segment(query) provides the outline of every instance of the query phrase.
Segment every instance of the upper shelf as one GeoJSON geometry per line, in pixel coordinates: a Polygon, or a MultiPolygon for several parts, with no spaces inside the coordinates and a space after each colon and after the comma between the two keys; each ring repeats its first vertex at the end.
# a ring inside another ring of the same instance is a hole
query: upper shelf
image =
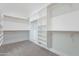
{"type": "Polygon", "coordinates": [[[16,29],[18,30],[14,29],[16,30],[11,29],[7,29],[2,31],[30,31],[30,29],[25,30],[21,29],[16,29]]]}

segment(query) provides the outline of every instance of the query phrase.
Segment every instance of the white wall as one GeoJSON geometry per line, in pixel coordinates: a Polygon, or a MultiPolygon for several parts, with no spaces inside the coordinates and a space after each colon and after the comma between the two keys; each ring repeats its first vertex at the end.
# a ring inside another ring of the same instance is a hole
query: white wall
{"type": "Polygon", "coordinates": [[[26,40],[29,40],[29,27],[30,29],[29,24],[29,20],[22,19],[13,17],[4,17],[3,19],[3,23],[4,35],[4,39],[3,44],[15,43],[18,42],[26,40]]]}
{"type": "MultiPolygon", "coordinates": [[[[53,15],[50,19],[50,23],[52,24],[50,27],[50,29],[52,33],[51,37],[52,35],[52,41],[51,39],[52,43],[52,48],[51,48],[54,52],[54,50],[61,55],[78,55],[79,57],[79,4],[72,4],[71,7],[71,11],[65,13],[61,13],[63,11],[65,11],[63,10],[61,11],[60,9],[60,13],[59,12],[57,16],[56,14],[54,18],[53,15]]],[[[59,7],[55,7],[58,8],[59,11],[59,8],[62,9],[59,7]]],[[[53,10],[52,8],[52,12],[55,12],[53,10]]]]}
{"type": "Polygon", "coordinates": [[[56,53],[58,53],[60,55],[68,55],[75,56],[79,56],[79,32],[51,32],[53,33],[52,38],[53,38],[52,41],[52,46],[51,50],[56,51],[56,53]]]}
{"type": "Polygon", "coordinates": [[[3,29],[6,30],[29,30],[27,24],[20,23],[9,21],[4,21],[3,29]]]}
{"type": "MultiPolygon", "coordinates": [[[[73,51],[74,53],[73,46],[73,42],[71,37],[71,33],[67,32],[51,32],[53,33],[52,38],[53,38],[52,41],[52,50],[56,50],[58,54],[59,51],[60,55],[75,55],[74,54],[73,51]],[[72,54],[72,53],[73,53],[73,54],[72,54]]],[[[78,51],[78,50],[77,49],[77,51],[78,51]]]]}
{"type": "Polygon", "coordinates": [[[14,43],[22,41],[29,40],[29,31],[4,31],[4,39],[3,44],[7,44],[14,43]]]}
{"type": "Polygon", "coordinates": [[[78,21],[79,17],[79,11],[75,11],[75,12],[64,14],[60,16],[54,17],[52,19],[52,30],[55,30],[58,31],[56,30],[61,31],[79,31],[79,19],[78,21]]]}

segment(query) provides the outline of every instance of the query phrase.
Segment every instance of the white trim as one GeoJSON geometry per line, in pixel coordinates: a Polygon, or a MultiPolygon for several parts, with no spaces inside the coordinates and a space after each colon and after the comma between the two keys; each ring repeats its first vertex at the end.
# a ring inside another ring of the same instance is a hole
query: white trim
{"type": "Polygon", "coordinates": [[[69,55],[62,52],[58,51],[57,50],[52,48],[50,49],[37,43],[32,40],[29,40],[32,42],[39,46],[40,46],[46,49],[46,50],[50,50],[48,51],[55,53],[60,56],[69,56],[69,55]]]}
{"type": "Polygon", "coordinates": [[[55,49],[48,49],[48,50],[61,56],[69,56],[69,55],[59,51],[55,49]]]}

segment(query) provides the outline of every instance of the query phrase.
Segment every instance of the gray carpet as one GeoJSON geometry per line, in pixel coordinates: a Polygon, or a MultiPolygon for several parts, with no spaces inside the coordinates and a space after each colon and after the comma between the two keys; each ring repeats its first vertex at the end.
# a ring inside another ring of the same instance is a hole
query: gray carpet
{"type": "Polygon", "coordinates": [[[56,54],[49,51],[39,46],[38,46],[35,44],[27,40],[25,41],[19,42],[11,44],[4,45],[1,47],[0,48],[0,54],[1,52],[0,56],[58,56],[56,54]],[[3,54],[2,55],[2,53],[3,53],[3,54]]]}

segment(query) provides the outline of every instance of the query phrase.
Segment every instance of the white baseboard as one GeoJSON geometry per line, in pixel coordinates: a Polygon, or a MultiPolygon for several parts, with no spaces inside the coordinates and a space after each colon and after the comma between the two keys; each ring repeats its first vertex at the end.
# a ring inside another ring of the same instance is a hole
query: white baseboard
{"type": "Polygon", "coordinates": [[[57,54],[61,56],[69,56],[69,55],[59,51],[55,49],[49,49],[50,51],[57,54]]]}
{"type": "Polygon", "coordinates": [[[50,48],[50,49],[46,47],[39,44],[38,44],[32,40],[29,40],[32,42],[38,45],[39,46],[40,46],[56,54],[60,56],[69,56],[69,55],[62,52],[58,51],[55,49],[50,48]]]}
{"type": "Polygon", "coordinates": [[[2,45],[6,45],[15,43],[25,41],[27,40],[17,40],[19,41],[10,42],[6,42],[8,43],[3,42],[2,45]]]}

